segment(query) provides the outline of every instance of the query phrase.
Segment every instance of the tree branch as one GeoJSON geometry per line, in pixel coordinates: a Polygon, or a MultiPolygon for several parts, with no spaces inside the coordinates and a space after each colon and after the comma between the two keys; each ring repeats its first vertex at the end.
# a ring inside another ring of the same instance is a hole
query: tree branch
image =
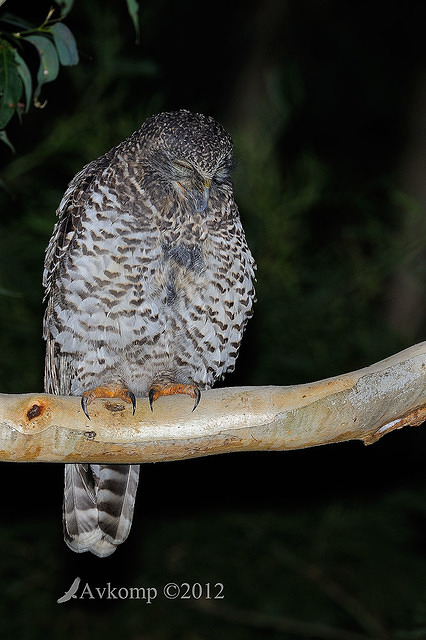
{"type": "Polygon", "coordinates": [[[37,394],[13,395],[0,394],[0,461],[9,461],[134,463],[183,459],[227,452],[265,450],[290,450],[355,439],[371,444],[390,431],[409,425],[420,425],[426,418],[426,341],[364,369],[313,383],[286,387],[271,386],[216,389],[204,392],[198,408],[192,413],[193,400],[185,396],[162,397],[156,401],[151,413],[147,398],[139,399],[134,417],[130,406],[114,399],[95,400],[90,406],[90,421],[85,417],[80,405],[80,398],[37,394]]]}

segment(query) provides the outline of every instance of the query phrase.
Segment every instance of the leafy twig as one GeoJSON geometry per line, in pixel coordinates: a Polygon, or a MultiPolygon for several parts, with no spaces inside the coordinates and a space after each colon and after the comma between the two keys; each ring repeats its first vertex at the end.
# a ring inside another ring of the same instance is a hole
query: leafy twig
{"type": "Polygon", "coordinates": [[[37,107],[41,106],[39,98],[43,85],[56,79],[61,65],[66,66],[78,64],[78,54],[74,36],[67,26],[63,24],[62,20],[66,12],[70,10],[73,0],[65,0],[65,8],[57,18],[53,18],[55,9],[50,9],[46,17],[39,26],[32,25],[20,17],[5,13],[0,20],[5,24],[13,25],[14,31],[0,30],[0,140],[6,143],[13,150],[5,129],[15,112],[20,118],[23,113],[27,113],[32,102],[37,107]],[[35,80],[35,90],[30,70],[23,56],[28,44],[36,48],[39,58],[39,64],[35,80]],[[17,31],[17,26],[22,28],[17,31]]]}

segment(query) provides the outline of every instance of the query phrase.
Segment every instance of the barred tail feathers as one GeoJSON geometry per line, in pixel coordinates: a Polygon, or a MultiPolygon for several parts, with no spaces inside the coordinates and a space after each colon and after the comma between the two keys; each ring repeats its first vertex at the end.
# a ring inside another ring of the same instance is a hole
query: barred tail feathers
{"type": "Polygon", "coordinates": [[[119,544],[125,541],[131,528],[135,499],[139,477],[139,465],[108,465],[66,464],[65,469],[65,483],[63,509],[64,539],[67,545],[74,551],[78,553],[89,551],[100,557],[110,556],[119,544]]]}

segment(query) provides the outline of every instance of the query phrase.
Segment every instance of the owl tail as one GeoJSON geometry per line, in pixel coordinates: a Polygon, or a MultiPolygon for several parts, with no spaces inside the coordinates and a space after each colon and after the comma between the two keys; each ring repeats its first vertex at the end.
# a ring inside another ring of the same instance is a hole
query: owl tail
{"type": "Polygon", "coordinates": [[[135,499],[139,477],[140,465],[108,465],[66,464],[65,469],[65,482],[63,508],[64,539],[67,545],[74,551],[79,553],[89,551],[100,557],[106,557],[113,553],[118,545],[125,541],[131,528],[135,499]]]}

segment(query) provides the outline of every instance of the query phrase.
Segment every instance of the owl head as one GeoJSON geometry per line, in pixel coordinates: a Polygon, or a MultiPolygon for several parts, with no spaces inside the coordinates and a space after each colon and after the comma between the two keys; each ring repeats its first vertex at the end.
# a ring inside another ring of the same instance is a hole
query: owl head
{"type": "Polygon", "coordinates": [[[155,174],[155,179],[172,187],[191,202],[197,211],[205,211],[212,186],[219,186],[230,182],[230,174],[234,165],[233,156],[233,145],[231,137],[213,117],[184,110],[160,113],[147,119],[139,130],[138,135],[141,147],[146,175],[155,174]]]}

